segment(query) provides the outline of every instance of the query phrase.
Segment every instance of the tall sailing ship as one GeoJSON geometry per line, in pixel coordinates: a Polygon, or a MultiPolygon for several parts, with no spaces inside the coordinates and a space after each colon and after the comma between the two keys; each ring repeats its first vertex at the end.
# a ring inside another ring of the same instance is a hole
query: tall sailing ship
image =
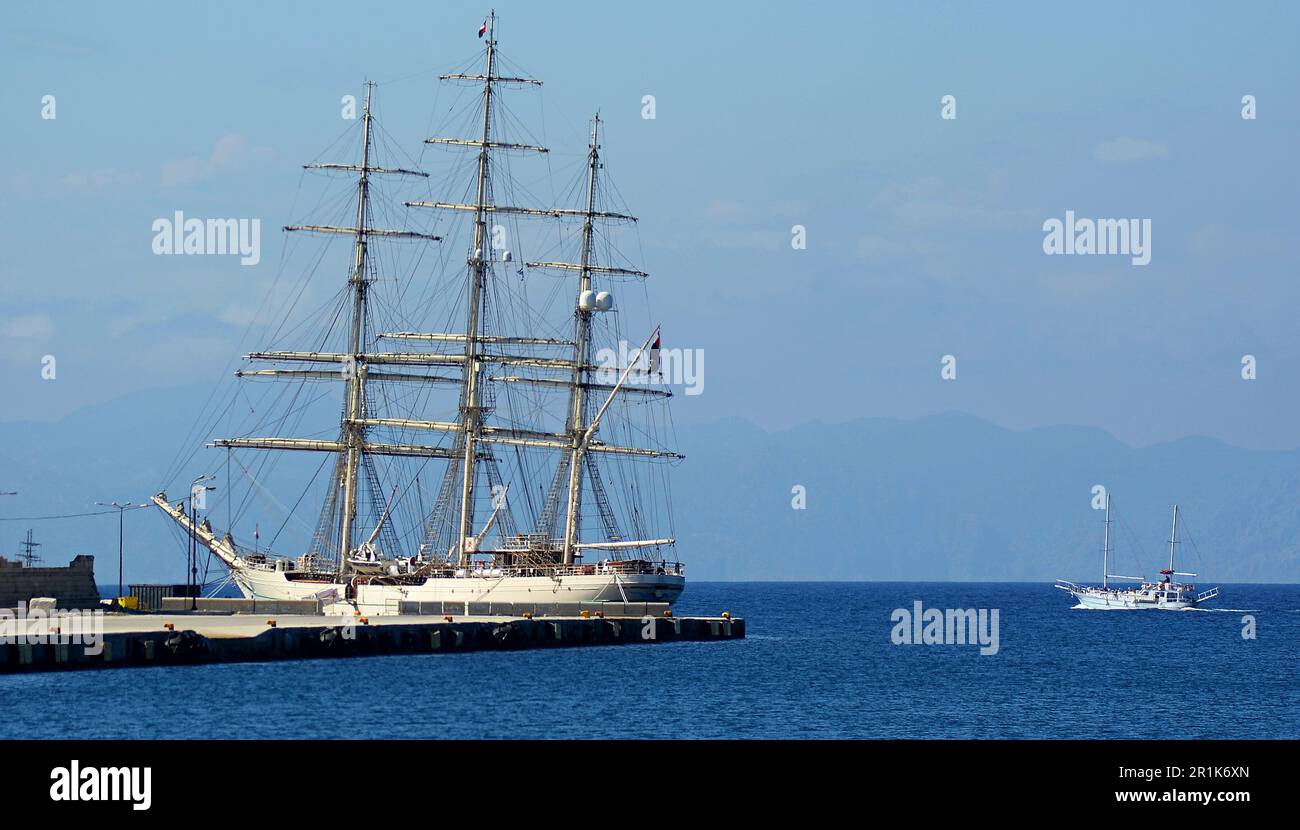
{"type": "Polygon", "coordinates": [[[287,225],[286,231],[352,240],[347,284],[312,324],[281,327],[310,338],[310,349],[253,351],[238,383],[284,384],[234,437],[215,438],[207,446],[226,449],[250,482],[249,497],[269,500],[291,514],[266,486],[267,465],[237,459],[248,450],[273,456],[316,452],[330,472],[324,487],[306,486],[295,507],[323,490],[323,503],[304,552],[286,556],[263,550],[256,530],[252,546],[214,528],[186,499],[174,503],[161,491],[152,500],[185,535],[217,556],[246,598],[320,600],[327,612],[395,613],[404,601],[675,601],[685,586],[684,569],[675,552],[667,472],[683,456],[671,449],[670,391],[658,366],[659,327],[625,339],[613,296],[615,286],[646,280],[617,250],[613,230],[633,222],[603,175],[600,114],[596,114],[570,208],[498,204],[496,195],[527,196],[528,189],[510,177],[509,156],[549,152],[503,133],[519,123],[502,101],[504,88],[541,85],[510,67],[497,49],[495,15],[486,22],[482,66],[440,77],[444,84],[459,86],[477,137],[429,138],[424,143],[454,154],[448,185],[468,197],[456,202],[430,190],[431,199],[403,201],[406,213],[378,203],[380,182],[392,177],[430,178],[415,167],[384,166],[375,153],[384,136],[372,109],[373,84],[367,84],[357,163],[317,162],[305,168],[355,177],[354,223],[287,225]],[[518,263],[500,239],[510,237],[500,222],[515,222],[515,241],[529,237],[518,227],[530,221],[551,222],[557,256],[518,263]],[[442,254],[433,278],[392,279],[393,259],[379,253],[389,246],[420,245],[442,254]],[[340,392],[338,422],[306,437],[267,436],[267,426],[301,426],[308,402],[340,392]],[[461,238],[463,265],[438,233],[382,227],[375,220],[429,211],[461,238]]]}

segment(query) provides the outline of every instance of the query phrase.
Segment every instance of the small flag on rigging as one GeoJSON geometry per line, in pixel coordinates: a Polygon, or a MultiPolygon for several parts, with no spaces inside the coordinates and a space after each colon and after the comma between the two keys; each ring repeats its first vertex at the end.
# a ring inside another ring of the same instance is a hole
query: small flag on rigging
{"type": "Polygon", "coordinates": [[[478,37],[482,38],[487,31],[488,25],[486,18],[478,31],[478,37]]]}

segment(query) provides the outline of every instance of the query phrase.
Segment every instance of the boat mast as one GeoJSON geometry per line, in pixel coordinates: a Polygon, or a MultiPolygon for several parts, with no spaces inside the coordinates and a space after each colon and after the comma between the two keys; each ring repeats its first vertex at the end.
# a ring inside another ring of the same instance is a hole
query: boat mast
{"type": "Polygon", "coordinates": [[[588,184],[580,268],[579,288],[575,308],[575,363],[572,375],[571,400],[568,428],[573,441],[569,462],[568,500],[566,513],[563,558],[564,564],[572,564],[577,541],[582,480],[581,473],[586,426],[584,420],[586,401],[584,378],[591,333],[590,326],[594,308],[583,308],[582,299],[591,288],[591,254],[594,230],[595,200],[599,162],[599,113],[595,114],[593,121],[588,160],[588,184]]]}
{"type": "Polygon", "coordinates": [[[368,82],[363,118],[363,135],[361,164],[359,173],[354,268],[351,281],[353,288],[353,313],[348,352],[353,360],[346,374],[347,415],[341,424],[346,446],[345,459],[341,485],[343,490],[343,512],[340,529],[339,570],[340,577],[348,571],[347,561],[352,551],[357,505],[357,475],[364,438],[360,424],[364,399],[364,371],[360,356],[363,351],[363,331],[368,283],[366,272],[367,243],[368,177],[370,164],[371,112],[372,82],[368,82]]]}
{"type": "Polygon", "coordinates": [[[302,166],[310,170],[354,172],[358,174],[356,224],[352,227],[314,224],[284,226],[283,231],[354,237],[354,263],[347,282],[351,290],[351,327],[346,351],[264,351],[247,354],[247,360],[307,364],[335,364],[328,369],[259,369],[238,371],[236,377],[263,377],[291,381],[316,380],[345,380],[344,408],[338,440],[306,439],[274,436],[213,439],[209,446],[231,449],[255,449],[335,453],[340,460],[329,503],[342,494],[342,515],[338,522],[339,560],[337,571],[340,577],[348,571],[347,559],[353,549],[358,498],[358,473],[363,455],[450,457],[450,450],[424,445],[367,442],[365,428],[384,424],[381,420],[365,418],[365,388],[367,380],[437,382],[440,378],[414,374],[368,372],[368,364],[438,365],[417,355],[370,353],[365,332],[370,281],[368,274],[368,244],[370,237],[440,242],[440,236],[413,231],[369,226],[370,175],[397,175],[427,178],[428,174],[415,170],[371,165],[373,124],[372,99],[374,83],[367,82],[362,127],[362,150],[360,163],[313,162],[302,166]]]}
{"type": "Polygon", "coordinates": [[[1105,504],[1105,521],[1103,551],[1103,589],[1107,589],[1109,544],[1109,528],[1111,523],[1110,516],[1110,494],[1107,492],[1105,504]]]}
{"type": "MultiPolygon", "coordinates": [[[[1177,543],[1176,532],[1177,534],[1178,506],[1174,504],[1173,513],[1173,518],[1171,532],[1169,569],[1171,573],[1169,577],[1172,577],[1172,572],[1174,568],[1175,548],[1177,543]]],[[[1169,580],[1172,582],[1172,578],[1169,580]]]]}
{"type": "MultiPolygon", "coordinates": [[[[492,112],[496,84],[542,84],[540,80],[496,74],[495,13],[487,19],[486,74],[446,74],[441,79],[482,82],[482,127],[479,139],[432,137],[426,143],[479,148],[475,202],[463,203],[418,200],[403,202],[409,207],[472,212],[475,217],[474,241],[469,262],[467,325],[464,333],[391,332],[378,337],[436,342],[465,341],[465,352],[456,355],[419,353],[420,359],[454,364],[463,368],[460,418],[454,423],[404,421],[402,426],[464,433],[464,444],[454,451],[460,461],[460,517],[451,530],[459,536],[448,552],[465,568],[484,532],[474,530],[474,497],[476,462],[488,456],[480,447],[497,444],[557,450],[569,465],[564,562],[573,562],[581,545],[578,541],[582,460],[589,452],[681,460],[682,456],[672,451],[638,447],[613,446],[593,440],[601,418],[615,395],[632,391],[624,388],[626,376],[612,387],[588,382],[591,332],[590,311],[581,311],[582,293],[590,290],[592,274],[647,278],[647,273],[627,268],[593,264],[594,219],[637,221],[633,215],[596,210],[595,199],[599,161],[599,118],[594,125],[588,159],[588,196],[585,208],[535,208],[494,204],[490,190],[491,150],[545,152],[547,148],[492,139],[492,112]],[[489,273],[487,214],[550,218],[583,217],[583,253],[580,262],[527,261],[525,267],[579,272],[580,276],[575,342],[484,333],[480,331],[489,273]],[[540,431],[488,424],[479,391],[486,380],[565,388],[571,391],[563,431],[540,431]],[[501,354],[488,347],[510,343],[518,345],[573,346],[576,360],[501,354]],[[483,377],[483,367],[497,364],[565,371],[564,379],[524,376],[483,377]],[[589,423],[584,420],[588,388],[609,392],[610,396],[589,423]]],[[[557,468],[553,494],[542,513],[556,518],[565,471],[557,468]]],[[[672,540],[617,540],[620,547],[672,544],[672,540]]],[[[668,391],[636,389],[641,394],[668,396],[668,391]]]]}
{"type": "Polygon", "coordinates": [[[482,133],[477,172],[474,237],[470,261],[471,280],[468,289],[468,317],[465,335],[465,357],[463,379],[462,427],[464,435],[459,532],[459,560],[461,567],[468,567],[470,553],[469,540],[475,536],[473,525],[473,499],[476,471],[475,464],[478,440],[482,425],[479,386],[480,374],[479,347],[480,306],[485,284],[486,262],[485,258],[487,181],[489,173],[489,157],[492,99],[495,62],[495,42],[494,37],[495,11],[490,14],[486,45],[486,69],[483,79],[483,106],[482,133]]]}

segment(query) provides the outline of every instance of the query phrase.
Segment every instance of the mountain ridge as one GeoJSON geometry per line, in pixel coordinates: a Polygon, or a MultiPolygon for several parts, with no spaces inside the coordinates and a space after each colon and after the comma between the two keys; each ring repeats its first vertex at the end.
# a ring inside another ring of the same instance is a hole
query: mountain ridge
{"type": "MultiPolygon", "coordinates": [[[[1111,491],[1117,515],[1115,565],[1152,576],[1167,555],[1168,511],[1178,501],[1188,534],[1180,562],[1201,570],[1202,580],[1297,581],[1300,560],[1300,450],[1270,451],[1235,447],[1217,439],[1194,436],[1134,448],[1097,427],[1064,424],[1014,430],[955,409],[915,419],[865,416],[834,423],[814,422],[770,432],[741,415],[676,428],[686,460],[673,474],[677,539],[690,576],[699,579],[861,580],[1096,580],[1101,569],[1101,514],[1092,508],[1097,484],[1111,491]],[[795,486],[804,487],[806,507],[794,509],[795,486]]],[[[200,449],[193,424],[210,409],[211,386],[195,385],[128,395],[79,409],[54,422],[26,421],[0,424],[0,486],[20,494],[0,501],[1,518],[94,512],[94,501],[146,500],[176,467],[182,488],[191,470],[180,461],[200,449]]],[[[184,578],[183,552],[171,529],[151,509],[130,513],[127,523],[127,581],[169,581],[184,578]]],[[[78,553],[97,554],[101,584],[116,567],[116,515],[31,523],[49,563],[56,564],[78,553]]],[[[0,520],[0,550],[12,555],[27,523],[0,520]]]]}

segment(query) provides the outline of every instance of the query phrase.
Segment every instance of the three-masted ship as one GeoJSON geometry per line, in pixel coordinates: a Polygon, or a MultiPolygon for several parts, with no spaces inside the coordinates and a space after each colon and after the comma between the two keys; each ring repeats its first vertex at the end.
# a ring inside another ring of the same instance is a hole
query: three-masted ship
{"type": "MultiPolygon", "coordinates": [[[[431,198],[403,201],[410,214],[435,216],[462,236],[463,267],[438,233],[378,226],[394,212],[376,204],[376,183],[395,176],[429,180],[419,169],[383,165],[376,159],[377,127],[369,83],[360,126],[360,157],[356,163],[318,162],[305,168],[356,177],[352,223],[285,226],[290,231],[352,241],[347,283],[316,329],[299,324],[292,331],[310,336],[313,349],[253,351],[238,381],[288,385],[293,393],[274,396],[284,410],[245,427],[244,434],[209,441],[229,453],[321,454],[330,473],[307,551],[283,556],[214,529],[209,518],[160,492],[152,500],[186,535],[216,555],[246,598],[320,600],[326,611],[398,612],[403,602],[475,602],[674,601],[685,587],[684,569],[675,552],[667,471],[683,456],[671,449],[670,390],[658,366],[659,327],[626,340],[612,294],[616,284],[639,283],[647,277],[616,251],[609,228],[634,222],[604,182],[599,114],[594,118],[572,208],[498,204],[497,193],[526,193],[509,175],[508,156],[549,152],[501,133],[516,123],[501,103],[502,88],[541,84],[503,66],[492,18],[484,24],[483,65],[476,71],[442,75],[442,82],[470,88],[466,109],[477,136],[426,139],[425,143],[459,155],[447,177],[467,197],[457,202],[430,189],[431,198]],[[306,388],[314,394],[322,385],[342,392],[335,434],[292,437],[259,433],[268,424],[293,425],[306,388]],[[515,263],[501,221],[555,224],[554,248],[577,254],[515,263]],[[377,249],[411,243],[442,252],[442,273],[423,280],[394,281],[377,249]],[[439,323],[444,330],[422,331],[405,326],[414,321],[439,323]],[[425,499],[422,482],[438,482],[425,499]]],[[[237,462],[252,482],[251,493],[274,499],[247,464],[237,462]]]]}

